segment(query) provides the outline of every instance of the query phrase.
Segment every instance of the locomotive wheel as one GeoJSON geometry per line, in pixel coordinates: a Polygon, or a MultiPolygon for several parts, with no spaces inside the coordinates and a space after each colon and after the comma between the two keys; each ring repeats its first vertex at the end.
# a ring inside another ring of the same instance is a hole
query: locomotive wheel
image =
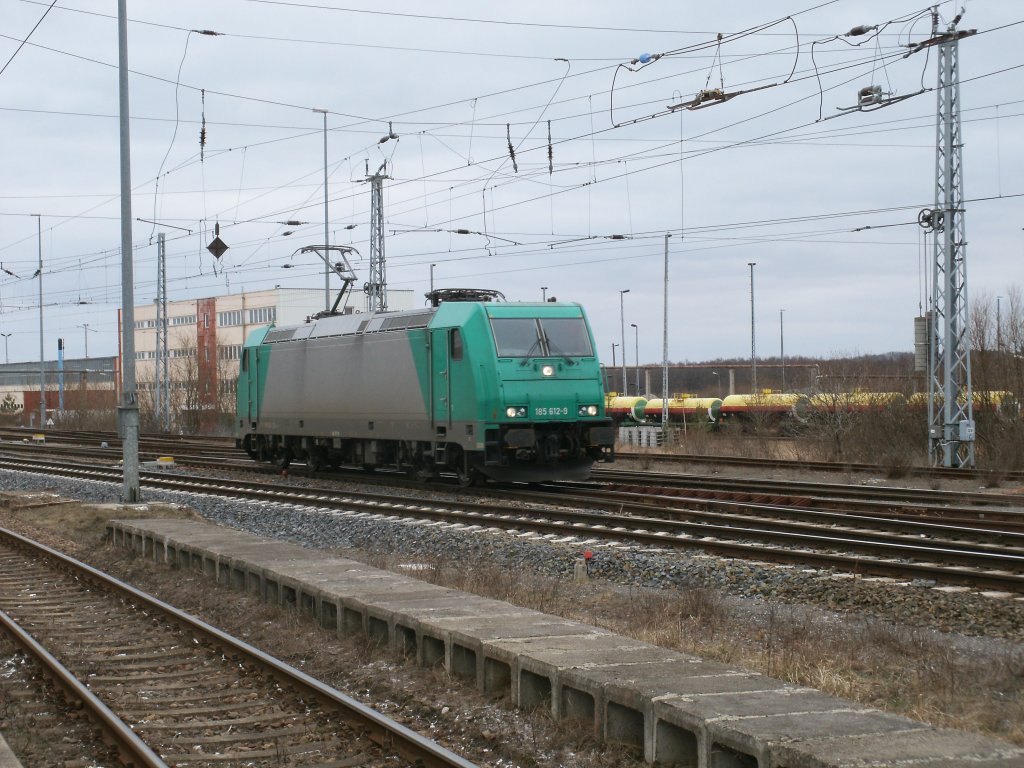
{"type": "Polygon", "coordinates": [[[484,477],[476,468],[463,466],[456,470],[457,477],[460,487],[468,488],[480,484],[484,477]]]}
{"type": "Polygon", "coordinates": [[[292,450],[285,448],[278,455],[276,459],[276,463],[279,468],[283,470],[288,468],[293,458],[292,450]]]}
{"type": "Polygon", "coordinates": [[[309,469],[314,472],[320,472],[325,470],[328,465],[325,454],[326,452],[321,449],[313,449],[308,453],[307,464],[309,469]]]}
{"type": "Polygon", "coordinates": [[[410,479],[415,481],[424,483],[429,482],[436,478],[436,472],[434,468],[424,463],[407,463],[403,466],[406,476],[410,479]]]}

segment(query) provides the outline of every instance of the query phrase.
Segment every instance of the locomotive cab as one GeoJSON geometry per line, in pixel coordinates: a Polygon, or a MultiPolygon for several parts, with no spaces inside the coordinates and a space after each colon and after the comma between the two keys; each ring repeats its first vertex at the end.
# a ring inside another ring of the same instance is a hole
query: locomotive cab
{"type": "Polygon", "coordinates": [[[523,481],[588,477],[593,462],[612,459],[614,435],[610,420],[605,417],[600,373],[592,339],[582,307],[574,304],[444,303],[430,325],[450,328],[447,337],[432,345],[432,369],[439,373],[433,380],[431,415],[437,428],[449,438],[473,429],[473,421],[481,427],[477,444],[466,457],[471,471],[498,481],[523,481]],[[449,360],[447,368],[441,360],[446,343],[449,360]]]}

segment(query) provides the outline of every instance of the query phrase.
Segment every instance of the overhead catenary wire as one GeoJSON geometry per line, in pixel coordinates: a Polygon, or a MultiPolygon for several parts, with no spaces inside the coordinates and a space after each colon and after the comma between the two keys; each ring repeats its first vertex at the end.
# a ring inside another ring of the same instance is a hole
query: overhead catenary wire
{"type": "MultiPolygon", "coordinates": [[[[592,142],[596,141],[596,137],[591,136],[592,142]]],[[[421,181],[423,181],[423,183],[426,183],[426,179],[421,177],[421,181]]],[[[235,202],[236,204],[236,209],[237,207],[238,202],[237,198],[235,202]]],[[[609,162],[613,162],[613,160],[609,160],[609,162]]],[[[492,189],[492,191],[492,196],[494,193],[492,189]]],[[[546,150],[549,147],[545,147],[546,150]]],[[[596,163],[596,158],[595,161],[596,163]]],[[[493,207],[492,210],[493,212],[493,207]]]]}
{"type": "Polygon", "coordinates": [[[20,42],[15,50],[0,69],[0,77],[4,72],[16,57],[50,12],[56,4],[57,0],[53,0],[43,13],[39,19],[28,33],[20,42]]]}

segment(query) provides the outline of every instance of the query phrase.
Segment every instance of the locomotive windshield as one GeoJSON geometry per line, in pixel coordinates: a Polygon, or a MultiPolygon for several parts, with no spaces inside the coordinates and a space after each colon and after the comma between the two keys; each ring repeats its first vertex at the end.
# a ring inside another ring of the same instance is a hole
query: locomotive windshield
{"type": "Polygon", "coordinates": [[[491,323],[499,357],[561,356],[568,357],[589,357],[593,354],[589,336],[583,317],[570,318],[492,318],[491,323]]]}

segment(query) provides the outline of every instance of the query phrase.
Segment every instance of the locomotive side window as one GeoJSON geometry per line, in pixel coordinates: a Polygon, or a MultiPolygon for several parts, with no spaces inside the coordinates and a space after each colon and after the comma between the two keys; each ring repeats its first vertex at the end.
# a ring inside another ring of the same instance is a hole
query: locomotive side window
{"type": "Polygon", "coordinates": [[[449,344],[451,359],[454,361],[459,361],[463,359],[463,342],[460,330],[456,328],[450,330],[450,337],[449,344]]]}
{"type": "Polygon", "coordinates": [[[592,348],[585,324],[581,317],[575,318],[542,318],[540,322],[550,355],[559,355],[571,357],[588,357],[593,355],[592,348]]]}

